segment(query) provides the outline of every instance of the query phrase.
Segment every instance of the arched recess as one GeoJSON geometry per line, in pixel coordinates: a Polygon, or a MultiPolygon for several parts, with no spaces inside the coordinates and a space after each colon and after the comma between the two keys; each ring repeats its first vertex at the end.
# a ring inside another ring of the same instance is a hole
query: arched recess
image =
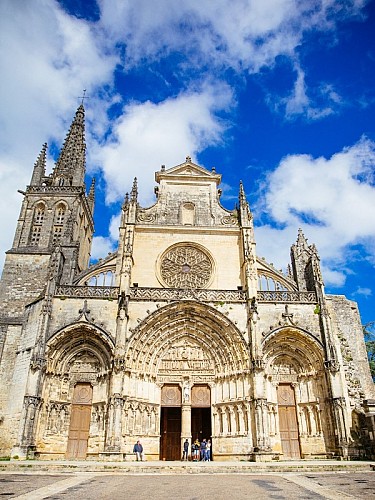
{"type": "Polygon", "coordinates": [[[325,456],[330,447],[330,411],[325,402],[329,395],[324,368],[324,351],[322,343],[310,333],[293,325],[275,329],[266,336],[263,341],[263,347],[266,377],[266,390],[268,403],[269,429],[271,445],[273,450],[283,453],[284,458],[297,458],[296,452],[303,457],[316,456],[325,456]],[[294,413],[296,420],[295,429],[293,423],[294,413]],[[291,410],[291,406],[295,406],[295,412],[291,410]]]}
{"type": "Polygon", "coordinates": [[[104,448],[105,426],[111,367],[114,347],[114,343],[109,334],[94,325],[83,322],[78,322],[62,329],[55,333],[47,342],[46,351],[47,366],[43,390],[43,404],[38,435],[38,449],[43,450],[43,454],[50,456],[61,457],[65,455],[67,448],[73,405],[73,398],[75,387],[80,386],[92,386],[92,401],[89,413],[88,442],[87,453],[96,453],[104,448]]]}
{"type": "Polygon", "coordinates": [[[233,323],[225,316],[214,308],[198,302],[190,301],[172,303],[154,312],[138,325],[129,341],[127,351],[127,364],[133,372],[141,373],[146,377],[156,381],[163,371],[162,362],[169,360],[169,372],[178,371],[178,367],[182,373],[191,371],[194,376],[194,364],[187,361],[203,361],[195,365],[198,372],[200,367],[208,373],[212,373],[212,380],[248,371],[249,362],[246,343],[241,333],[233,323]],[[200,354],[194,351],[195,347],[201,350],[200,354]],[[173,353],[178,354],[178,358],[171,357],[173,353]],[[187,363],[183,363],[182,359],[186,359],[187,363]],[[179,359],[181,363],[177,366],[179,359]]]}

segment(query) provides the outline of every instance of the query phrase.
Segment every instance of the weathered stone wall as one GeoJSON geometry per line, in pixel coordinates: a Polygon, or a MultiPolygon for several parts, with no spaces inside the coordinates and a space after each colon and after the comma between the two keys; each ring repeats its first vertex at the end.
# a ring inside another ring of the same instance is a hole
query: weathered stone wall
{"type": "Polygon", "coordinates": [[[9,317],[23,315],[25,305],[31,302],[40,296],[46,285],[47,271],[50,255],[31,252],[28,254],[18,254],[8,253],[6,257],[2,278],[0,282],[0,294],[1,298],[0,305],[0,315],[9,317]]]}
{"type": "Polygon", "coordinates": [[[362,327],[357,304],[353,301],[348,300],[345,296],[335,295],[329,295],[327,298],[327,303],[331,317],[332,324],[334,328],[334,332],[340,343],[341,350],[345,372],[345,376],[349,391],[349,395],[353,405],[360,403],[364,399],[371,399],[375,397],[375,391],[369,368],[362,327]]]}

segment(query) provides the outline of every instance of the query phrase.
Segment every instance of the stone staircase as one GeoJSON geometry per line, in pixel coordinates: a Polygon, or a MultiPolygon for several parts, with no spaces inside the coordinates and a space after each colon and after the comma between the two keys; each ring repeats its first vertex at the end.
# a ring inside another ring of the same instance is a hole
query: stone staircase
{"type": "Polygon", "coordinates": [[[159,461],[141,462],[125,462],[75,461],[58,460],[54,461],[30,460],[13,460],[9,461],[0,461],[0,472],[26,473],[31,472],[48,472],[63,473],[76,472],[105,473],[150,474],[259,474],[270,473],[277,474],[291,472],[295,473],[318,472],[371,472],[374,466],[374,462],[366,461],[307,460],[271,462],[180,462],[176,461],[170,462],[159,461]]]}

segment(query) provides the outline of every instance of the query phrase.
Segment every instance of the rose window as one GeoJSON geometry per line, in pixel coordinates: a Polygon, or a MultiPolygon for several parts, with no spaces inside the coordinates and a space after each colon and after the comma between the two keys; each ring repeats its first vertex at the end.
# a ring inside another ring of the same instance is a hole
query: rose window
{"type": "Polygon", "coordinates": [[[173,247],[167,251],[161,259],[160,272],[162,279],[168,287],[175,288],[203,288],[208,285],[212,275],[212,262],[209,256],[203,251],[192,245],[182,245],[173,247]]]}

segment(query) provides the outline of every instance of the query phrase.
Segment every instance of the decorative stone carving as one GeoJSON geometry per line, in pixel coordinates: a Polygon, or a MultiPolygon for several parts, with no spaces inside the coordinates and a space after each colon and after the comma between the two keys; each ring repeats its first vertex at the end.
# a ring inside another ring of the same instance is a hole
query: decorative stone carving
{"type": "Polygon", "coordinates": [[[211,260],[207,253],[193,245],[184,244],[171,247],[161,258],[160,269],[160,274],[163,281],[168,287],[185,288],[203,288],[207,286],[211,280],[213,269],[213,265],[211,260]]]}
{"type": "Polygon", "coordinates": [[[110,298],[117,299],[119,292],[119,287],[103,286],[72,286],[64,285],[56,287],[55,296],[70,297],[85,297],[106,298],[110,298]]]}
{"type": "Polygon", "coordinates": [[[221,224],[227,226],[238,226],[238,220],[236,216],[232,215],[226,215],[228,216],[223,216],[221,219],[221,224]]]}
{"type": "Polygon", "coordinates": [[[227,290],[186,289],[170,288],[166,289],[158,288],[146,288],[139,287],[130,289],[130,299],[141,301],[143,300],[164,301],[168,302],[172,300],[191,299],[197,300],[201,302],[242,302],[246,301],[246,292],[241,290],[227,290]]]}
{"type": "Polygon", "coordinates": [[[161,405],[164,406],[180,406],[181,404],[181,387],[177,385],[165,385],[162,387],[161,394],[161,405]]]}
{"type": "Polygon", "coordinates": [[[214,375],[215,371],[214,361],[208,353],[201,349],[199,345],[188,342],[186,340],[170,347],[161,359],[158,369],[158,374],[165,375],[176,373],[189,376],[189,374],[200,375],[214,375]]]}
{"type": "Polygon", "coordinates": [[[317,300],[315,292],[311,291],[262,291],[258,291],[257,296],[258,302],[284,302],[307,303],[316,303],[317,300]]]}
{"type": "Polygon", "coordinates": [[[138,210],[137,215],[136,221],[142,224],[150,224],[155,222],[156,220],[156,214],[154,213],[148,213],[143,210],[138,210]]]}
{"type": "Polygon", "coordinates": [[[210,389],[208,386],[196,385],[192,387],[192,407],[210,407],[211,403],[211,394],[210,389]]]}

